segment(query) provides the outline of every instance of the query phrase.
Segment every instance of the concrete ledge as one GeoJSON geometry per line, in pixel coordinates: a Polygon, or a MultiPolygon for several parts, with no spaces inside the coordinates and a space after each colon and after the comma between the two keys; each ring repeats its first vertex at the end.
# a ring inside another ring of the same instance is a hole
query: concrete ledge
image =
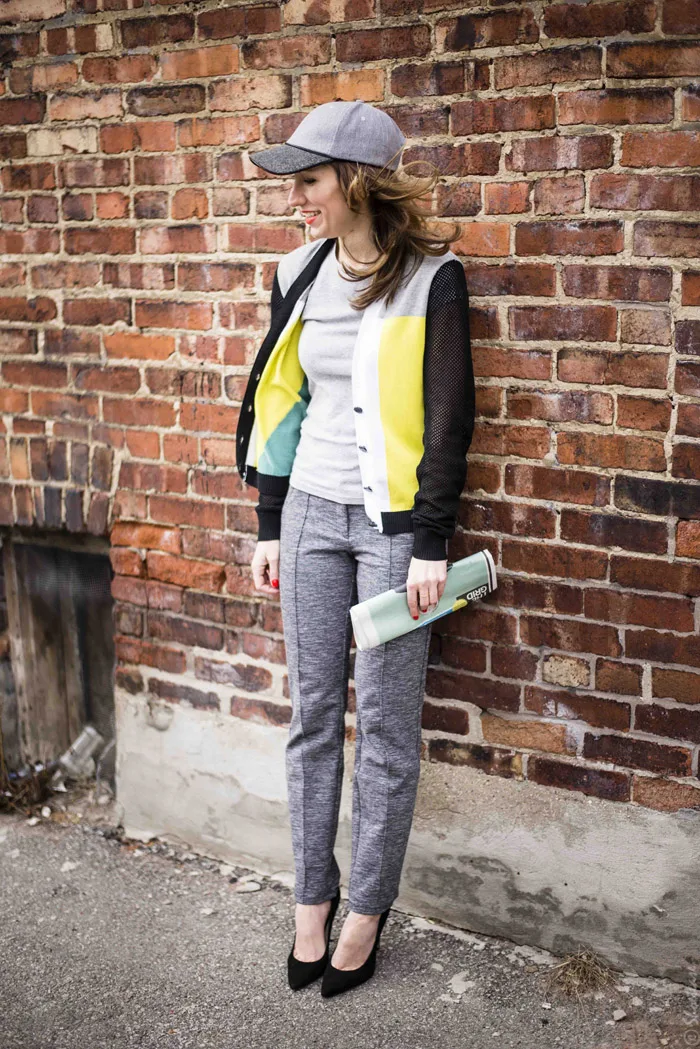
{"type": "MultiPolygon", "coordinates": [[[[617,967],[698,987],[700,976],[700,811],[667,813],[591,798],[574,792],[488,776],[466,767],[424,763],[397,909],[563,954],[585,943],[617,967]]],[[[293,870],[283,755],[288,730],[118,692],[116,698],[118,752],[117,788],[126,834],[142,840],[154,837],[185,844],[208,855],[273,874],[293,870]]],[[[355,749],[348,745],[336,856],[344,874],[350,869],[350,781],[355,749]]]]}

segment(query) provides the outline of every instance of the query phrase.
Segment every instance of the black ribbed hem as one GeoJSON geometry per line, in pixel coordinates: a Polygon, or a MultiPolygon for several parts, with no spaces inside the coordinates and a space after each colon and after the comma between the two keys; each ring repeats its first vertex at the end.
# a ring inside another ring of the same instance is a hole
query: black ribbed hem
{"type": "Polygon", "coordinates": [[[448,542],[446,538],[423,526],[414,525],[413,557],[426,560],[447,560],[447,546],[448,542]]]}
{"type": "Polygon", "coordinates": [[[281,511],[267,508],[264,509],[256,508],[256,512],[258,517],[258,541],[262,541],[279,540],[281,532],[281,511]]]}

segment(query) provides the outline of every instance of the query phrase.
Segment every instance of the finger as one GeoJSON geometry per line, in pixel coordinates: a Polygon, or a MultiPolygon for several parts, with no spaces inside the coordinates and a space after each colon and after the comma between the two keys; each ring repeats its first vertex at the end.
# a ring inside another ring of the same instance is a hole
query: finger
{"type": "Polygon", "coordinates": [[[434,610],[438,603],[438,586],[436,582],[432,582],[430,588],[430,611],[434,610]]]}
{"type": "Polygon", "coordinates": [[[428,586],[424,584],[420,588],[420,609],[422,613],[428,612],[429,600],[429,590],[428,586]]]}
{"type": "Polygon", "coordinates": [[[419,614],[418,610],[417,589],[415,584],[407,584],[407,601],[410,613],[413,619],[417,619],[419,614]]]}
{"type": "MultiPolygon", "coordinates": [[[[274,585],[275,583],[279,584],[279,558],[271,558],[269,562],[269,572],[270,582],[274,585]]],[[[276,585],[274,589],[277,589],[276,585]]]]}

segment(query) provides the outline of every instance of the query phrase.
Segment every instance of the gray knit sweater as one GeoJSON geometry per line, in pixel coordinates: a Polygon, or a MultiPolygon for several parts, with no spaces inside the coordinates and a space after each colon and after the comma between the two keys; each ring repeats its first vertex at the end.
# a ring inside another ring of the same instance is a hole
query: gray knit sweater
{"type": "Polygon", "coordinates": [[[369,284],[369,277],[354,283],[341,276],[341,264],[331,250],[322,263],[303,310],[304,323],[299,342],[299,361],[308,378],[311,400],[301,426],[300,435],[290,477],[290,485],[309,493],[340,503],[363,504],[363,488],[359,464],[353,406],[351,377],[352,356],[363,311],[354,310],[348,302],[369,284]]]}

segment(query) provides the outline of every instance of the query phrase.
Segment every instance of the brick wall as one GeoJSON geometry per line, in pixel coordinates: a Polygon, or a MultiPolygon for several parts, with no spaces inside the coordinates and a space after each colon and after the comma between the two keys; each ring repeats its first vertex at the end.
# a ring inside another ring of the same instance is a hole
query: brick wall
{"type": "Polygon", "coordinates": [[[424,720],[424,757],[660,809],[700,805],[700,218],[700,2],[693,0],[614,0],[604,3],[484,3],[478,8],[448,0],[370,0],[223,5],[215,0],[1,0],[0,267],[0,524],[82,531],[111,537],[119,685],[127,691],[285,725],[289,712],[280,604],[256,594],[251,578],[257,492],[240,484],[234,465],[234,435],[247,372],[265,329],[275,261],[304,241],[305,230],[287,211],[287,185],[252,165],[246,150],[286,140],[309,107],[334,99],[362,98],[391,112],[410,141],[403,159],[434,161],[444,176],[435,196],[435,214],[462,222],[463,236],[453,247],[464,260],[471,297],[478,416],[452,561],[487,546],[499,566],[498,594],[434,627],[424,720]]]}

